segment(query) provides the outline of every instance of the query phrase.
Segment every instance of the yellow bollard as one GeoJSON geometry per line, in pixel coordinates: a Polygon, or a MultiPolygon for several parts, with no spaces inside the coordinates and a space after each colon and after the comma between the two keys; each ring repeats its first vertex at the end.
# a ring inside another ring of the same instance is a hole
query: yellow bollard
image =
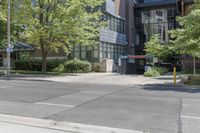
{"type": "Polygon", "coordinates": [[[176,67],[173,67],[173,73],[174,79],[173,77],[174,81],[174,85],[176,85],[176,67]]]}

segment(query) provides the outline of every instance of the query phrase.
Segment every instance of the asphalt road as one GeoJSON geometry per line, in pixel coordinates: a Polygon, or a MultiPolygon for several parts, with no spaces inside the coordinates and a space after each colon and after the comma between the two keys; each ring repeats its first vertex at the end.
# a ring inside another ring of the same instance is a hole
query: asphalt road
{"type": "Polygon", "coordinates": [[[147,85],[143,86],[127,85],[110,85],[80,84],[32,81],[12,80],[11,81],[0,80],[0,114],[6,114],[45,119],[58,121],[62,122],[62,121],[78,123],[101,126],[125,129],[144,131],[147,131],[151,133],[199,133],[200,129],[200,89],[185,87],[175,87],[168,85],[147,85]]]}

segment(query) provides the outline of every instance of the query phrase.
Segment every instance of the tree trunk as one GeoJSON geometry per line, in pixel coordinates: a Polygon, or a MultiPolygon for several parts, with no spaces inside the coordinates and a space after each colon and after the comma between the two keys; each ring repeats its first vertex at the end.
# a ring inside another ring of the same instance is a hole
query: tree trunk
{"type": "Polygon", "coordinates": [[[196,57],[193,57],[193,74],[196,75],[196,57]]]}
{"type": "Polygon", "coordinates": [[[47,54],[44,52],[42,52],[42,72],[46,72],[47,70],[47,54]]]}
{"type": "Polygon", "coordinates": [[[42,37],[40,39],[40,47],[42,58],[42,72],[46,72],[47,68],[47,55],[48,53],[46,49],[45,50],[45,45],[43,44],[45,44],[42,37]]]}

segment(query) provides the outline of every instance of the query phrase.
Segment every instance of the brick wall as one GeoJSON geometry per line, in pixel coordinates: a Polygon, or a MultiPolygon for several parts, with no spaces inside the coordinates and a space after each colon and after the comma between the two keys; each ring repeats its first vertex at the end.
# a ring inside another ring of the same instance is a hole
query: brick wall
{"type": "MultiPolygon", "coordinates": [[[[182,58],[183,69],[185,70],[193,68],[193,58],[190,56],[184,55],[182,58]]],[[[200,69],[200,59],[196,59],[196,65],[197,69],[200,69]]]]}

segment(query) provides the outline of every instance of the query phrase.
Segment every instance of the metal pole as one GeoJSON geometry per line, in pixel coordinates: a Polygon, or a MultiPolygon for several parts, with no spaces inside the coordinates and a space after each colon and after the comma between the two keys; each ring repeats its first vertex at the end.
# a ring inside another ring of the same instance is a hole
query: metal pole
{"type": "Polygon", "coordinates": [[[11,44],[10,31],[10,0],[8,0],[8,9],[7,24],[7,75],[9,78],[10,74],[10,63],[11,65],[10,56],[10,50],[9,49],[11,48],[11,44]]]}
{"type": "Polygon", "coordinates": [[[173,67],[173,75],[174,85],[176,85],[176,67],[173,67]]]}

